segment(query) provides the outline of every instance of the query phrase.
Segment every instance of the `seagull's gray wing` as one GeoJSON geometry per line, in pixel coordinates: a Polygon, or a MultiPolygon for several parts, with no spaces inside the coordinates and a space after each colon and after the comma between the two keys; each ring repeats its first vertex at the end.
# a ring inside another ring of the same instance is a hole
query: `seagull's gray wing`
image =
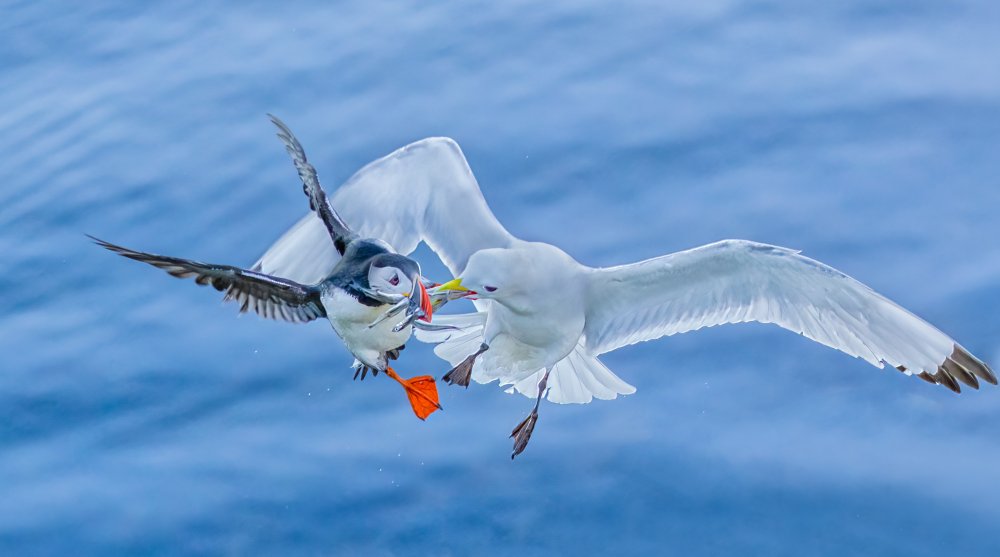
{"type": "Polygon", "coordinates": [[[119,255],[157,267],[178,278],[194,278],[198,285],[211,285],[217,290],[226,292],[225,300],[236,300],[240,305],[240,313],[252,309],[259,315],[267,318],[292,322],[305,322],[327,316],[321,300],[319,287],[305,285],[273,276],[224,265],[209,264],[173,257],[156,255],[132,250],[89,236],[95,243],[119,255]]]}
{"type": "MultiPolygon", "coordinates": [[[[350,228],[362,237],[383,239],[400,254],[409,255],[422,240],[432,249],[455,276],[463,270],[471,254],[481,249],[510,246],[514,239],[492,213],[458,144],[450,138],[436,137],[417,141],[367,165],[334,192],[330,199],[350,228]]],[[[327,276],[340,259],[328,239],[323,225],[314,214],[308,214],[281,237],[257,262],[255,269],[303,282],[317,281],[327,276]]]]}
{"type": "Polygon", "coordinates": [[[309,199],[311,210],[318,216],[338,253],[343,255],[347,245],[356,236],[328,202],[326,194],[322,188],[315,168],[308,162],[303,148],[288,126],[278,118],[269,114],[269,118],[279,130],[277,134],[284,144],[297,170],[303,185],[303,190],[309,199]]]}
{"type": "Polygon", "coordinates": [[[959,392],[959,381],[977,389],[980,379],[996,385],[997,379],[989,367],[935,327],[843,273],[789,249],[741,240],[728,240],[628,265],[590,271],[585,333],[587,351],[596,355],[630,344],[722,324],[754,321],[775,324],[880,367],[887,363],[900,370],[959,392]]]}

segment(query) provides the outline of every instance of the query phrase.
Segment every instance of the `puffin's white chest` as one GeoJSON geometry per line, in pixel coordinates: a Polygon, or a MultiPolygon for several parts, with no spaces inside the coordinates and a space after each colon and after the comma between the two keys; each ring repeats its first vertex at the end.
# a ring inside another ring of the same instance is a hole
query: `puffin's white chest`
{"type": "Polygon", "coordinates": [[[388,306],[373,307],[362,304],[354,297],[339,289],[332,289],[322,297],[327,313],[327,317],[334,329],[354,356],[363,363],[372,367],[379,367],[381,354],[399,347],[407,342],[412,332],[412,327],[407,327],[398,332],[392,332],[393,327],[403,319],[403,315],[386,320],[372,328],[368,326],[387,310],[388,306]]]}

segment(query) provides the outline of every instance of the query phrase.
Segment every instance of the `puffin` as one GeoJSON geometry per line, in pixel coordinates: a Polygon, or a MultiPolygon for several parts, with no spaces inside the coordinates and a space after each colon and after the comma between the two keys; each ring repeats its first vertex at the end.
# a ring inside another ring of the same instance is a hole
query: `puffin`
{"type": "Polygon", "coordinates": [[[403,386],[415,415],[423,421],[441,407],[434,377],[426,375],[403,380],[390,365],[390,361],[397,359],[416,326],[430,331],[444,329],[430,325],[434,309],[456,296],[447,284],[431,297],[426,286],[442,286],[423,278],[418,262],[396,252],[386,243],[376,238],[365,238],[352,231],[329,203],[314,167],[308,162],[304,150],[287,125],[273,115],[269,115],[299,174],[312,211],[321,219],[341,259],[327,276],[317,284],[304,284],[260,271],[259,265],[247,269],[137,251],[87,235],[98,245],[124,257],[154,266],[177,278],[193,278],[197,285],[208,285],[225,294],[224,300],[237,302],[241,313],[251,310],[264,318],[299,323],[325,318],[355,358],[354,378],[383,373],[403,386]],[[399,322],[390,317],[405,314],[399,322]]]}

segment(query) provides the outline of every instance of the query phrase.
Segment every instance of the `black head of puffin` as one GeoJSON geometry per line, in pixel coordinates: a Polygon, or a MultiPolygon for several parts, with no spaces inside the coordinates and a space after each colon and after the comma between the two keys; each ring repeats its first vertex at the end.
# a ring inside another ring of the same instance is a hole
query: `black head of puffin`
{"type": "Polygon", "coordinates": [[[397,254],[387,253],[375,256],[371,259],[367,275],[368,285],[371,289],[390,294],[409,296],[413,291],[420,276],[420,267],[413,259],[397,254]]]}

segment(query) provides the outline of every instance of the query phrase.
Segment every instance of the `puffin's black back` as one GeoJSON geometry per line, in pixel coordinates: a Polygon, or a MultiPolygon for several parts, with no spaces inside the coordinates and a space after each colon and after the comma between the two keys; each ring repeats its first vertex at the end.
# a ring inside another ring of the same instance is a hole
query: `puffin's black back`
{"type": "Polygon", "coordinates": [[[383,267],[394,267],[399,269],[407,276],[412,276],[420,273],[420,267],[415,261],[405,256],[391,252],[385,244],[376,240],[358,238],[347,245],[343,257],[334,268],[331,274],[324,282],[333,286],[343,289],[363,303],[374,308],[385,304],[368,296],[361,290],[370,288],[369,273],[372,266],[383,267]]]}

